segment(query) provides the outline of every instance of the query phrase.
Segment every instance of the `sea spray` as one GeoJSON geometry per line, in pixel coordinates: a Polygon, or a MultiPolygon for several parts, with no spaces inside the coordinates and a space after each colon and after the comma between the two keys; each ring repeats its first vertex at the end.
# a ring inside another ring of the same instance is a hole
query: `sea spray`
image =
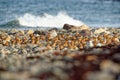
{"type": "Polygon", "coordinates": [[[31,14],[27,13],[23,15],[23,16],[18,19],[20,25],[24,26],[35,27],[42,27],[40,26],[45,27],[55,27],[62,28],[65,23],[74,25],[79,26],[83,25],[84,23],[82,21],[76,20],[71,17],[65,13],[59,12],[58,14],[54,16],[46,13],[45,12],[43,16],[35,16],[31,14]]]}

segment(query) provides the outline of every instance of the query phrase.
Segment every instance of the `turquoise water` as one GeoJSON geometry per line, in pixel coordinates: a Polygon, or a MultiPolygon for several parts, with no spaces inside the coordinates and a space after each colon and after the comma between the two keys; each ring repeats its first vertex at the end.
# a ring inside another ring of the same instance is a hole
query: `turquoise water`
{"type": "Polygon", "coordinates": [[[120,27],[120,1],[118,0],[58,0],[60,1],[56,0],[0,0],[0,27],[3,28],[14,28],[33,27],[42,27],[47,26],[48,28],[50,24],[51,26],[49,27],[59,27],[65,23],[77,24],[81,24],[81,22],[82,22],[90,26],[97,27],[120,27]]]}

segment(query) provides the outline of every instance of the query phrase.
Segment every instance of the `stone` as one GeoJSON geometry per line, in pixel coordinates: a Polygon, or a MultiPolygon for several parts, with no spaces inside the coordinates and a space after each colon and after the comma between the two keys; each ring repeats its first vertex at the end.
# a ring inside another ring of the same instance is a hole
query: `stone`
{"type": "Polygon", "coordinates": [[[56,31],[60,29],[57,28],[54,28],[50,29],[51,30],[49,31],[54,30],[56,31]]]}
{"type": "Polygon", "coordinates": [[[17,29],[13,29],[9,32],[14,33],[18,32],[18,30],[17,29]]]}
{"type": "Polygon", "coordinates": [[[41,32],[37,30],[36,31],[35,30],[33,34],[41,34],[41,32]]]}
{"type": "Polygon", "coordinates": [[[100,47],[105,46],[105,44],[99,43],[98,42],[96,46],[100,47]]]}
{"type": "Polygon", "coordinates": [[[19,33],[20,35],[24,35],[25,31],[24,33],[24,30],[20,30],[19,33]]]}
{"type": "Polygon", "coordinates": [[[57,32],[55,30],[51,30],[53,31],[50,31],[50,37],[51,39],[57,36],[57,32]]]}
{"type": "Polygon", "coordinates": [[[81,30],[89,30],[90,29],[87,25],[83,25],[78,28],[81,30]]]}
{"type": "Polygon", "coordinates": [[[10,42],[11,38],[10,36],[6,36],[8,37],[4,40],[10,42]]]}
{"type": "Polygon", "coordinates": [[[93,72],[95,73],[90,72],[88,76],[87,74],[87,80],[115,80],[115,79],[114,75],[108,73],[102,72],[93,72]]]}
{"type": "Polygon", "coordinates": [[[106,28],[98,28],[100,29],[96,29],[94,32],[94,34],[96,34],[105,33],[110,34],[110,32],[106,30],[108,29],[106,28]]]}
{"type": "Polygon", "coordinates": [[[94,47],[93,41],[90,41],[86,43],[86,45],[87,43],[86,48],[90,48],[94,47]]]}
{"type": "Polygon", "coordinates": [[[28,29],[27,34],[33,34],[35,32],[33,30],[29,30],[28,29]]]}
{"type": "Polygon", "coordinates": [[[63,29],[69,30],[74,27],[73,25],[65,24],[64,23],[63,29]]]}
{"type": "Polygon", "coordinates": [[[101,71],[102,69],[105,73],[106,72],[119,73],[120,69],[120,66],[117,64],[109,60],[105,60],[101,62],[103,63],[100,64],[101,71]],[[113,67],[113,65],[114,65],[114,66],[113,67]]]}
{"type": "Polygon", "coordinates": [[[90,28],[86,25],[77,26],[68,24],[64,24],[63,29],[76,31],[81,30],[89,30],[90,28]]]}
{"type": "Polygon", "coordinates": [[[81,34],[79,35],[86,36],[90,36],[91,35],[91,31],[89,30],[83,30],[79,32],[81,34]]]}

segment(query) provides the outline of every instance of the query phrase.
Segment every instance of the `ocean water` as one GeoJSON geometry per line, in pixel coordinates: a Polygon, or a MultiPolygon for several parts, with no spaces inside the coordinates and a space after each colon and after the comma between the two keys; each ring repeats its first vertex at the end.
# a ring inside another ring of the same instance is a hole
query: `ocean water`
{"type": "Polygon", "coordinates": [[[88,26],[95,27],[120,27],[120,0],[0,0],[0,28],[6,29],[13,28],[35,28],[46,27],[44,28],[51,27],[55,27],[62,28],[62,26],[66,23],[74,25],[78,25],[87,24],[88,26]]]}

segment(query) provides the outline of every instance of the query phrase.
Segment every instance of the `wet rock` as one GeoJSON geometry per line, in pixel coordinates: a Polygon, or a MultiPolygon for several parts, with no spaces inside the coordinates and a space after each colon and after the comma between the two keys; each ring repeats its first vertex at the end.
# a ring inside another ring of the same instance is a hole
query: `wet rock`
{"type": "Polygon", "coordinates": [[[81,30],[89,30],[90,28],[86,25],[77,26],[68,24],[64,24],[63,29],[76,31],[81,30]]]}
{"type": "Polygon", "coordinates": [[[63,29],[69,30],[74,27],[73,25],[65,24],[64,23],[63,29]]]}

